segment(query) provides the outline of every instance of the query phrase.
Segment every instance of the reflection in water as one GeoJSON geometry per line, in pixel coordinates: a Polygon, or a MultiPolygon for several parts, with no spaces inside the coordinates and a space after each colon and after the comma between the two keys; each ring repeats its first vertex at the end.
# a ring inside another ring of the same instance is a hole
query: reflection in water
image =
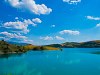
{"type": "Polygon", "coordinates": [[[80,59],[75,59],[77,60],[70,60],[65,62],[66,65],[77,64],[81,62],[80,59]]]}
{"type": "Polygon", "coordinates": [[[19,53],[17,54],[4,54],[0,55],[0,59],[3,58],[7,58],[8,60],[9,57],[13,57],[20,56],[24,53],[19,53]]]}

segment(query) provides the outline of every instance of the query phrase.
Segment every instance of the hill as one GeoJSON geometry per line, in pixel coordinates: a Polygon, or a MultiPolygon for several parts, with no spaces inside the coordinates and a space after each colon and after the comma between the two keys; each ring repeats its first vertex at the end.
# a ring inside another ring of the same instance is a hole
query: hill
{"type": "Polygon", "coordinates": [[[59,48],[52,47],[44,46],[37,46],[29,44],[21,46],[22,45],[11,44],[3,40],[1,40],[0,43],[0,54],[4,54],[15,53],[21,53],[26,52],[30,50],[36,50],[34,51],[41,50],[39,51],[44,50],[59,50],[59,48]]]}
{"type": "Polygon", "coordinates": [[[60,44],[56,44],[46,45],[49,46],[54,47],[67,48],[100,48],[100,40],[95,40],[93,41],[81,42],[80,43],[76,42],[67,42],[60,44]]]}

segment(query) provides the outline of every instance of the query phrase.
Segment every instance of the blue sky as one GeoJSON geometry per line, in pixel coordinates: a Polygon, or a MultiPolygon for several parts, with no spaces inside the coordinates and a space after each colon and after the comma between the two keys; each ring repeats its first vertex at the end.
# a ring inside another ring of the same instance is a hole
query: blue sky
{"type": "Polygon", "coordinates": [[[56,43],[71,42],[69,41],[78,42],[93,40],[100,40],[100,0],[1,0],[0,3],[0,39],[5,39],[6,41],[23,42],[31,43],[37,45],[49,44],[56,43]]]}

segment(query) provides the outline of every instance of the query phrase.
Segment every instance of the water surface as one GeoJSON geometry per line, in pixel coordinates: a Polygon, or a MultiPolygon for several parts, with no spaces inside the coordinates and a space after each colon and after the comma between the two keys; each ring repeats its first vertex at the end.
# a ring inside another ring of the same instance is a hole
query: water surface
{"type": "Polygon", "coordinates": [[[63,51],[43,51],[45,52],[37,51],[30,51],[26,53],[22,54],[14,54],[4,55],[0,55],[0,75],[100,75],[100,55],[92,54],[90,53],[96,51],[100,51],[100,49],[98,48],[64,48],[63,51]]]}

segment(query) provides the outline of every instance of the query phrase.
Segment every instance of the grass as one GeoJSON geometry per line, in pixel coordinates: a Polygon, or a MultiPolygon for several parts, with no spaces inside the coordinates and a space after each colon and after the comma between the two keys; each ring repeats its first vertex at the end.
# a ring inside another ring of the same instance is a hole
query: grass
{"type": "Polygon", "coordinates": [[[47,46],[44,46],[45,50],[60,50],[60,48],[51,47],[47,46]]]}

